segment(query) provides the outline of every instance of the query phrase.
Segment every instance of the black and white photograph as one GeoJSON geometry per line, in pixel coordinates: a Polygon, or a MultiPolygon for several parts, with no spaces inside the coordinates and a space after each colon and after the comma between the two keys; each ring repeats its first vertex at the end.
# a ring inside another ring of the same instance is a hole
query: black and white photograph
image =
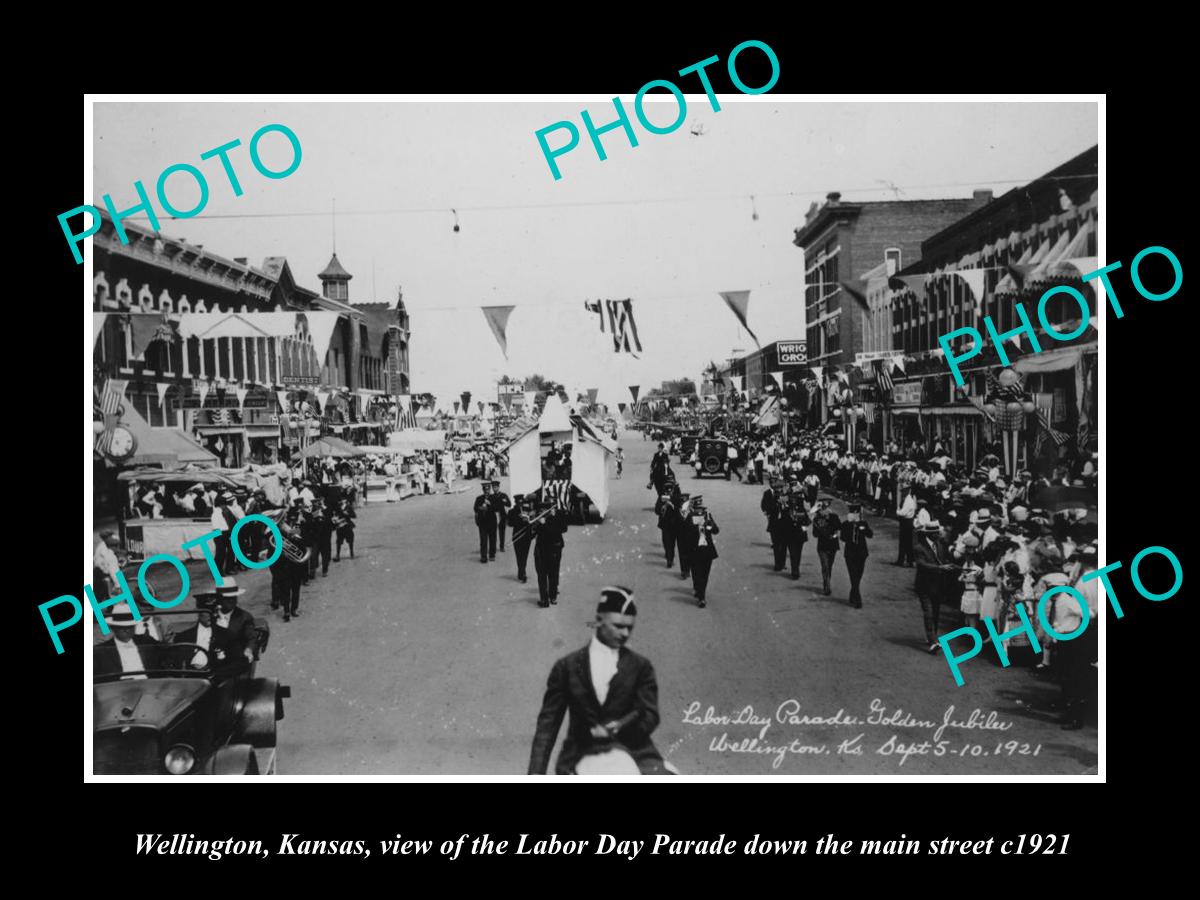
{"type": "MultiPolygon", "coordinates": [[[[691,73],[638,94],[522,96],[91,97],[86,204],[61,216],[63,257],[89,284],[91,435],[85,466],[91,561],[90,595],[42,609],[49,643],[87,642],[89,780],[224,776],[395,779],[451,777],[944,779],[971,776],[1102,776],[1103,664],[1100,619],[1114,620],[1103,580],[1101,327],[1105,310],[1103,97],[816,98],[770,92],[748,74],[711,90],[691,73]]],[[[1148,290],[1170,284],[1170,264],[1152,257],[1142,266],[1148,290]]],[[[1121,301],[1142,306],[1121,271],[1121,301]]]]}

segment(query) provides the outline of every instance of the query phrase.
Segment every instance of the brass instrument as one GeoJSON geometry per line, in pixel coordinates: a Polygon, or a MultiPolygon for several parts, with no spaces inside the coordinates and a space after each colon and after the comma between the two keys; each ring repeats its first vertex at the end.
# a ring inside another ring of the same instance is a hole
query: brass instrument
{"type": "MultiPolygon", "coordinates": [[[[279,523],[280,532],[283,538],[282,556],[291,562],[298,565],[307,564],[312,554],[312,547],[306,547],[292,539],[289,534],[289,529],[283,523],[279,523]]],[[[274,533],[268,529],[269,534],[268,541],[274,548],[274,533]]]]}

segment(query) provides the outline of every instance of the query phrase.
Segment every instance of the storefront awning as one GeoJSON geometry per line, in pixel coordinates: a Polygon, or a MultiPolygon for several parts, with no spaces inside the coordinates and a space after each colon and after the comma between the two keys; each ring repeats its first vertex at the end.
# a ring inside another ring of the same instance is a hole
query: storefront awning
{"type": "Polygon", "coordinates": [[[976,407],[969,405],[962,406],[956,405],[948,405],[944,406],[935,406],[923,408],[921,414],[940,415],[958,415],[974,417],[982,417],[983,413],[976,407]]]}
{"type": "Polygon", "coordinates": [[[1087,347],[1071,347],[1054,350],[1049,350],[1023,357],[1013,362],[1013,369],[1022,374],[1055,372],[1073,368],[1078,364],[1087,347]]]}
{"type": "Polygon", "coordinates": [[[137,439],[137,450],[134,456],[126,461],[126,465],[144,465],[159,464],[166,468],[176,468],[188,463],[218,463],[218,458],[177,429],[171,428],[152,428],[131,404],[127,404],[122,420],[137,439]]]}

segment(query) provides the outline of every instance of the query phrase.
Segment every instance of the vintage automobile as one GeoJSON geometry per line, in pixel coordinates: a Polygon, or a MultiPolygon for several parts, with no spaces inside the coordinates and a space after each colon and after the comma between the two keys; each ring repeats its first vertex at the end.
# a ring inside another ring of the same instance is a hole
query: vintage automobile
{"type": "MultiPolygon", "coordinates": [[[[94,646],[93,727],[94,774],[189,775],[273,775],[277,769],[276,722],[283,718],[283,700],[290,697],[290,688],[273,679],[255,677],[255,664],[242,659],[223,659],[195,644],[173,639],[197,620],[197,611],[156,611],[154,620],[179,626],[162,632],[163,642],[136,644],[143,671],[124,670],[113,640],[94,646]]],[[[255,620],[259,628],[256,655],[264,649],[268,636],[264,620],[255,620]]]]}
{"type": "Polygon", "coordinates": [[[724,475],[726,471],[727,460],[728,442],[720,439],[701,438],[697,441],[694,467],[697,478],[706,475],[724,475]]]}

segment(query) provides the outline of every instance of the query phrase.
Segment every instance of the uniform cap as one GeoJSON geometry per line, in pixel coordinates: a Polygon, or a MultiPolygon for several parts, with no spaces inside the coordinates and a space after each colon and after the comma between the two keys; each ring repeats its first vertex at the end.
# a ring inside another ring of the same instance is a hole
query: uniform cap
{"type": "Polygon", "coordinates": [[[620,586],[609,586],[601,589],[601,599],[597,607],[597,613],[614,613],[624,615],[636,615],[637,611],[632,589],[620,586]]]}

